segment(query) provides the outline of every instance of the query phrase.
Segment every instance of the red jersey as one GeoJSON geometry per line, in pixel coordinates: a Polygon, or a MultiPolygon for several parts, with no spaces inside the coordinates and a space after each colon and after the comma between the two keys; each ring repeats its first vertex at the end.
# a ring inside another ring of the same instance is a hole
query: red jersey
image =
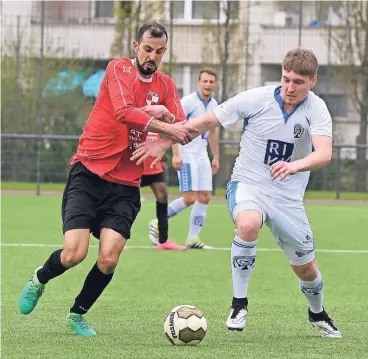
{"type": "Polygon", "coordinates": [[[77,152],[70,158],[70,163],[73,164],[79,161],[92,172],[109,181],[138,187],[143,173],[143,164],[138,166],[129,159],[139,144],[145,141],[147,134],[146,129],[152,117],[143,112],[140,108],[147,105],[164,105],[175,117],[176,121],[183,121],[185,117],[176,87],[171,78],[160,71],[156,71],[150,79],[143,78],[136,70],[132,60],[127,58],[119,58],[110,62],[107,67],[105,76],[102,82],[96,102],[80,137],[77,152]]]}
{"type": "MultiPolygon", "coordinates": [[[[150,167],[152,163],[154,160],[154,158],[149,158],[144,161],[144,168],[143,175],[151,175],[158,174],[164,172],[164,169],[161,162],[156,163],[154,167],[152,168],[150,167]]],[[[146,140],[149,141],[157,141],[160,139],[160,135],[156,133],[150,132],[149,131],[146,140]]]]}

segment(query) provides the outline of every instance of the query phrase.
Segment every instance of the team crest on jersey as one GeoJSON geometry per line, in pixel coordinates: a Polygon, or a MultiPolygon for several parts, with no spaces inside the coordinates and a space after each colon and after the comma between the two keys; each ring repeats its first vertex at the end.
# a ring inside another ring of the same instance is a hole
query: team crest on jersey
{"type": "Polygon", "coordinates": [[[304,129],[301,125],[297,123],[297,124],[294,125],[294,138],[298,138],[297,139],[301,138],[302,134],[304,133],[304,129]]]}
{"type": "Polygon", "coordinates": [[[152,91],[148,91],[147,95],[146,100],[147,105],[153,105],[158,104],[159,98],[159,94],[152,91]]]}

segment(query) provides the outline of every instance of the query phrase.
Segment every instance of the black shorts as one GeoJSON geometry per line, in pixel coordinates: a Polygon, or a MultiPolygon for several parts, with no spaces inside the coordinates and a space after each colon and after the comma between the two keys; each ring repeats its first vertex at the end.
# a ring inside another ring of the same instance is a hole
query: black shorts
{"type": "Polygon", "coordinates": [[[151,186],[154,183],[165,182],[165,176],[164,172],[161,172],[161,173],[150,175],[143,175],[141,179],[141,187],[151,186]]]}
{"type": "Polygon", "coordinates": [[[107,181],[101,178],[97,175],[91,172],[82,164],[79,162],[72,166],[63,195],[62,206],[63,233],[69,230],[76,229],[90,229],[93,235],[99,239],[100,235],[100,229],[104,227],[110,228],[119,233],[126,239],[130,239],[130,234],[131,228],[136,217],[140,210],[141,205],[140,200],[140,191],[138,187],[124,185],[107,181]]]}

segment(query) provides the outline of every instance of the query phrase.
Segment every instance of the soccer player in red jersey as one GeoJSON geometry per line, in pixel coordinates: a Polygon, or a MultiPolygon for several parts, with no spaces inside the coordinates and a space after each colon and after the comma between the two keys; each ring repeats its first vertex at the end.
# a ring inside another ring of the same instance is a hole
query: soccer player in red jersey
{"type": "Polygon", "coordinates": [[[132,225],[140,209],[140,181],[143,171],[143,165],[137,165],[130,160],[133,152],[146,138],[148,131],[162,133],[176,141],[185,144],[191,140],[190,132],[195,130],[186,128],[180,123],[167,123],[181,121],[185,119],[176,87],[171,78],[157,69],[165,52],[168,38],[166,30],[162,25],[153,22],[144,25],[138,30],[136,39],[133,43],[135,59],[119,58],[109,63],[94,107],[84,127],[76,153],[70,158],[71,168],[62,198],[62,213],[63,231],[65,239],[63,249],[56,250],[42,266],[36,269],[20,295],[18,304],[21,314],[29,314],[36,306],[48,282],[84,260],[88,252],[90,233],[100,240],[98,259],[86,278],[82,288],[67,316],[67,325],[81,336],[96,336],[95,330],[89,326],[84,316],[102,293],[111,280],[118,262],[120,254],[129,238],[132,225]]]}
{"type": "MultiPolygon", "coordinates": [[[[149,158],[144,161],[144,170],[141,182],[141,187],[150,186],[156,198],[156,219],[152,220],[149,225],[150,229],[149,235],[152,242],[156,243],[156,248],[160,250],[185,250],[187,247],[176,244],[173,240],[168,239],[168,196],[167,187],[165,181],[165,170],[163,161],[157,162],[152,168],[151,165],[155,158],[149,158]],[[155,230],[154,233],[151,233],[152,226],[155,230]]],[[[160,137],[158,133],[149,132],[146,140],[157,141],[160,137]]]]}

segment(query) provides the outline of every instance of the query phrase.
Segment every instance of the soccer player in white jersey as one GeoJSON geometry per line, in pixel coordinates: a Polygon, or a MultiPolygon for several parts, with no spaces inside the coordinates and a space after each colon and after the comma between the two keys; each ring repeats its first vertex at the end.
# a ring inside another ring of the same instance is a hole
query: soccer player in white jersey
{"type": "MultiPolygon", "coordinates": [[[[332,123],[330,114],[323,100],[310,91],[316,84],[318,64],[316,57],[310,50],[298,48],[288,52],[282,63],[281,87],[266,86],[245,91],[228,100],[210,112],[191,120],[190,124],[202,132],[214,127],[222,126],[226,129],[239,120],[244,123],[239,152],[227,190],[227,199],[230,212],[236,226],[236,233],[233,239],[231,251],[231,262],[233,285],[232,309],[226,323],[228,329],[241,331],[245,328],[248,309],[248,284],[255,265],[257,238],[264,223],[270,228],[276,241],[288,258],[291,266],[298,278],[301,291],[308,301],[308,320],[322,337],[340,338],[341,334],[323,307],[323,280],[315,259],[314,237],[303,204],[304,193],[309,179],[310,171],[328,165],[332,156],[332,123]]],[[[145,144],[136,151],[134,158],[150,156],[161,158],[164,149],[169,147],[171,142],[165,139],[153,146],[145,144]]]]}
{"type": "MultiPolygon", "coordinates": [[[[190,216],[190,221],[186,244],[187,248],[202,249],[211,249],[212,247],[205,244],[198,238],[200,234],[206,215],[208,204],[210,200],[212,191],[212,179],[219,169],[219,128],[213,128],[207,132],[196,138],[190,143],[184,146],[176,144],[172,145],[173,155],[172,162],[173,166],[178,172],[180,192],[183,192],[183,196],[172,201],[168,207],[168,218],[173,217],[188,207],[193,205],[190,216]],[[207,147],[208,143],[212,154],[212,164],[209,158],[207,147]]],[[[212,97],[212,93],[216,90],[217,82],[217,74],[212,68],[205,68],[200,71],[198,85],[198,91],[190,94],[182,98],[181,103],[186,117],[189,121],[194,118],[214,109],[218,104],[215,98],[212,97]]],[[[150,238],[152,242],[156,244],[158,238],[157,221],[150,221],[150,238]]]]}

